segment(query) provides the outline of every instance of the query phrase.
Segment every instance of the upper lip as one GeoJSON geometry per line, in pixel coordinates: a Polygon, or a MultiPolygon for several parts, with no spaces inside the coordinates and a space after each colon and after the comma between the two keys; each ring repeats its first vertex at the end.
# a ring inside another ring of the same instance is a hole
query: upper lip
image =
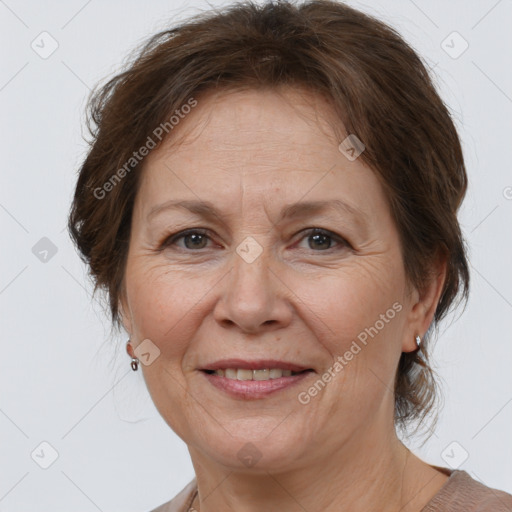
{"type": "Polygon", "coordinates": [[[295,364],[293,363],[280,360],[266,359],[251,360],[253,361],[238,359],[222,359],[224,360],[219,360],[205,366],[200,370],[209,370],[226,369],[230,368],[235,369],[248,369],[252,370],[267,369],[279,369],[290,370],[295,372],[299,372],[305,370],[312,369],[312,368],[295,364]]]}

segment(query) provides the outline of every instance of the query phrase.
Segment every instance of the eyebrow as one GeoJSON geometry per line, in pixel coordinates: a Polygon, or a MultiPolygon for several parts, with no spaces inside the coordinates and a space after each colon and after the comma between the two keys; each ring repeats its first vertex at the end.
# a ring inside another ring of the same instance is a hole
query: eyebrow
{"type": "MultiPolygon", "coordinates": [[[[325,212],[329,210],[333,210],[343,214],[352,216],[364,226],[368,220],[367,215],[361,210],[341,200],[335,200],[297,202],[284,206],[280,213],[279,221],[292,218],[303,217],[325,212]]],[[[179,209],[183,209],[202,217],[209,219],[217,218],[222,218],[223,214],[209,201],[182,200],[170,200],[152,208],[146,217],[149,219],[164,211],[179,209]]]]}

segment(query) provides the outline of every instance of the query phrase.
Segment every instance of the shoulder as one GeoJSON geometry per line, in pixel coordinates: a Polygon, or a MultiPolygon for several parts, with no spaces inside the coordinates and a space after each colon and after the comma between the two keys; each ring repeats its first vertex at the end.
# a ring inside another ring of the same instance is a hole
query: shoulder
{"type": "Polygon", "coordinates": [[[448,511],[453,512],[457,511],[472,512],[512,512],[512,495],[500,490],[489,487],[474,479],[467,472],[460,470],[451,471],[444,468],[450,474],[449,478],[440,490],[422,510],[422,512],[439,512],[448,511]]]}
{"type": "Polygon", "coordinates": [[[159,506],[150,512],[187,512],[191,504],[196,488],[196,479],[194,478],[187,486],[183,488],[181,492],[176,495],[173,499],[159,506]]]}

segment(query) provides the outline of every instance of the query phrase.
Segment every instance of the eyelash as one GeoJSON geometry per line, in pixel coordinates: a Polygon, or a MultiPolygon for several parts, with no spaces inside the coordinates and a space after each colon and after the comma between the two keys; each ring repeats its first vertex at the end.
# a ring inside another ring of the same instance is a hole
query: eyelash
{"type": "MultiPolygon", "coordinates": [[[[167,236],[159,245],[160,250],[162,250],[176,244],[177,241],[189,235],[197,234],[202,236],[206,236],[210,241],[211,239],[208,235],[208,230],[198,228],[193,229],[189,229],[167,236]]],[[[308,237],[315,235],[323,235],[335,240],[341,247],[339,248],[352,248],[349,242],[342,237],[328,230],[320,228],[308,228],[300,232],[304,234],[303,235],[298,242],[299,242],[308,237]]],[[[198,252],[206,249],[207,248],[197,249],[198,250],[183,248],[179,248],[189,252],[198,252]]],[[[330,248],[313,252],[329,252],[336,248],[330,247],[330,248]]]]}

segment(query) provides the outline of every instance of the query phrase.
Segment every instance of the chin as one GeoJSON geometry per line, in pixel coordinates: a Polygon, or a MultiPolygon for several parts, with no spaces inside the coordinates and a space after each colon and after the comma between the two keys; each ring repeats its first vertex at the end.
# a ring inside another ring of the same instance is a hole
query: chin
{"type": "Polygon", "coordinates": [[[235,429],[232,423],[226,426],[226,430],[219,427],[222,431],[210,436],[208,440],[202,439],[194,446],[201,446],[201,451],[217,463],[222,465],[229,469],[239,472],[245,470],[253,474],[271,472],[281,472],[297,466],[297,461],[301,459],[303,455],[304,447],[311,446],[304,437],[289,430],[280,435],[276,432],[276,427],[282,420],[260,421],[258,425],[256,421],[248,422],[246,418],[244,421],[245,429],[241,430],[239,424],[235,429]],[[233,436],[228,433],[236,430],[243,433],[233,436]]]}

